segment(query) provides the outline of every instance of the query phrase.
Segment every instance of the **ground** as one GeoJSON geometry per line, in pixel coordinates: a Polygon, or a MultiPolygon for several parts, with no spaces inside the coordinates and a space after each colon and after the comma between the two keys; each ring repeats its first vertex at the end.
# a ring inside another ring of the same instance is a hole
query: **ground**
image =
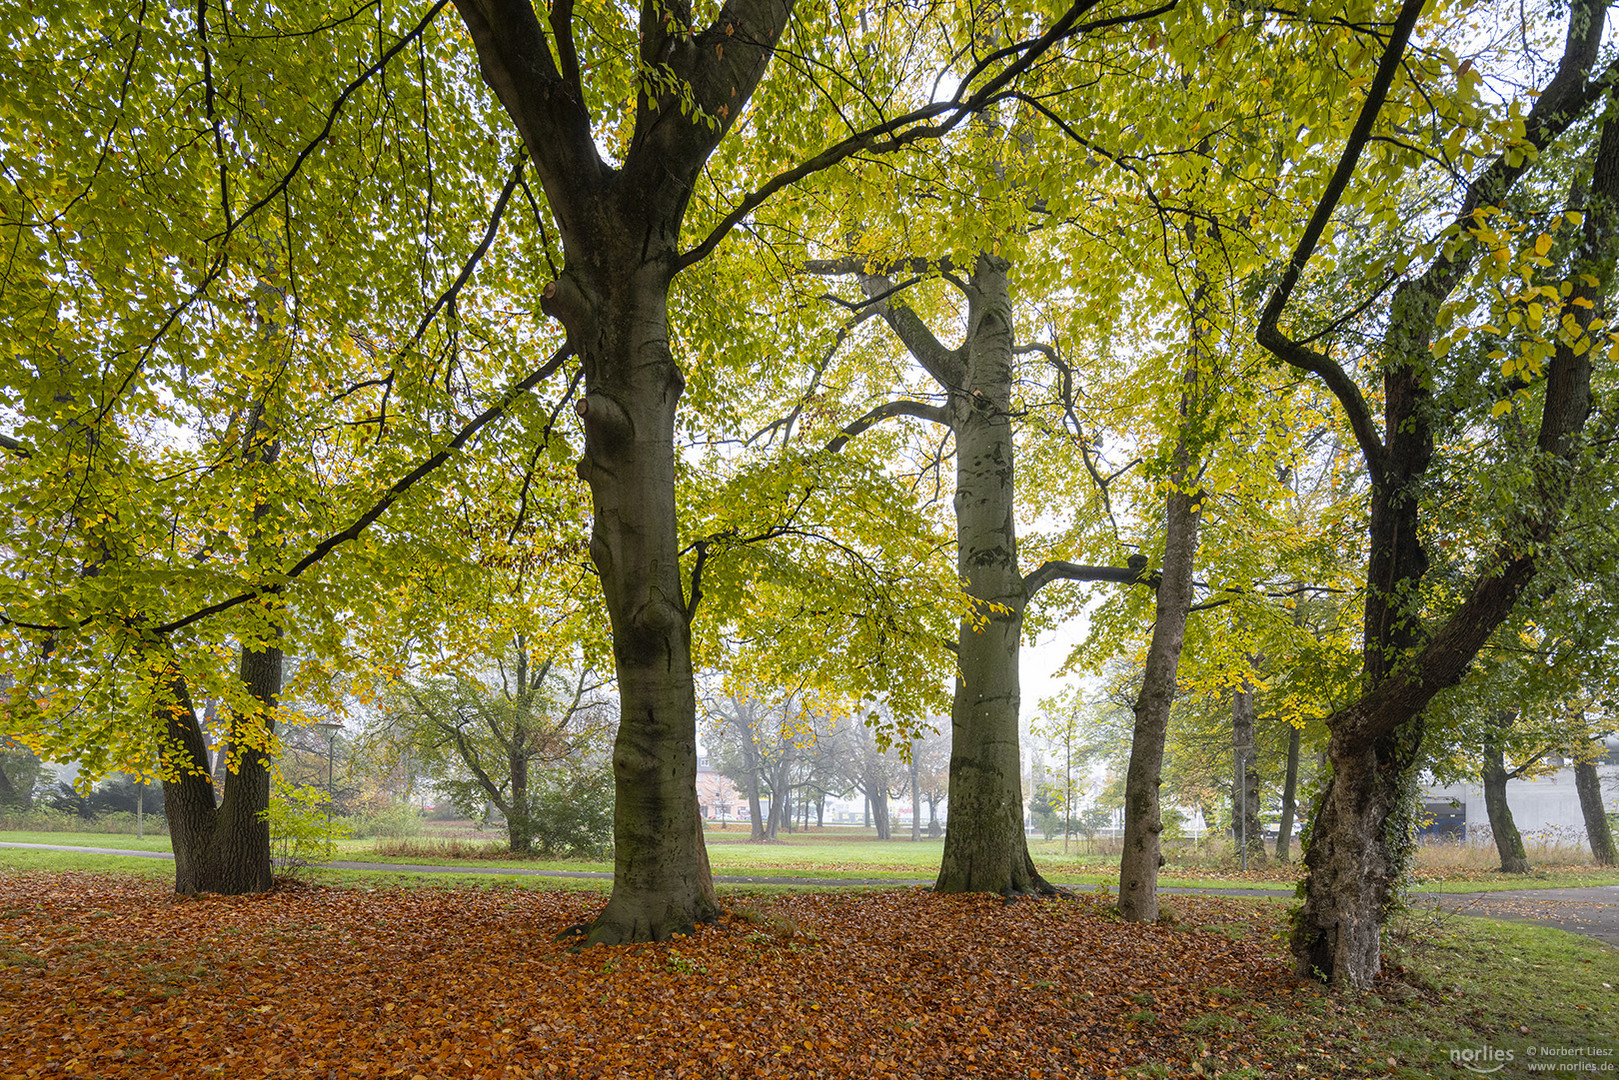
{"type": "Polygon", "coordinates": [[[571,952],[554,936],[601,905],[600,895],[509,887],[389,889],[295,885],[262,897],[179,900],[150,877],[0,872],[0,1077],[198,1075],[332,1077],[746,1076],[903,1077],[1109,1076],[1330,1077],[1468,1075],[1450,1063],[1452,1050],[1511,1044],[1521,1056],[1529,1041],[1595,1047],[1619,1028],[1619,954],[1551,930],[1500,927],[1456,937],[1457,919],[1408,927],[1376,996],[1337,996],[1289,974],[1282,937],[1284,905],[1268,898],[1173,897],[1173,925],[1122,924],[1099,895],[1042,903],[934,896],[922,890],[730,896],[724,924],[675,943],[571,952]],[[1557,973],[1537,994],[1510,984],[1521,969],[1530,986],[1544,967],[1557,973]],[[1488,966],[1509,952],[1523,963],[1498,971],[1488,966]]]}

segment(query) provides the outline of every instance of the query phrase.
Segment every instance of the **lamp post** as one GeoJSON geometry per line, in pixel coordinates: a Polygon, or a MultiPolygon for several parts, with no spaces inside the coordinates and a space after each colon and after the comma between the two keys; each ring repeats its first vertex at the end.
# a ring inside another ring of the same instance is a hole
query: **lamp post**
{"type": "Polygon", "coordinates": [[[329,832],[330,828],[333,797],[333,781],[335,750],[335,734],[343,728],[343,724],[332,722],[315,722],[309,726],[328,730],[328,796],[326,808],[326,818],[329,832]]]}

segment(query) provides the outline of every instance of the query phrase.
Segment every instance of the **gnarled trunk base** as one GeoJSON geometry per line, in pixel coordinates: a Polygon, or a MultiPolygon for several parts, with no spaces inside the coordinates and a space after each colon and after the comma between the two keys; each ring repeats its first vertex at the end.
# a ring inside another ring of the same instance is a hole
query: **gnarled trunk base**
{"type": "Polygon", "coordinates": [[[1292,948],[1298,975],[1357,989],[1368,988],[1380,971],[1380,931],[1395,903],[1398,878],[1411,844],[1410,832],[1401,825],[1401,804],[1409,800],[1408,772],[1389,763],[1385,745],[1382,753],[1374,750],[1358,756],[1331,755],[1333,773],[1320,798],[1303,859],[1307,871],[1304,905],[1294,913],[1292,948]]]}

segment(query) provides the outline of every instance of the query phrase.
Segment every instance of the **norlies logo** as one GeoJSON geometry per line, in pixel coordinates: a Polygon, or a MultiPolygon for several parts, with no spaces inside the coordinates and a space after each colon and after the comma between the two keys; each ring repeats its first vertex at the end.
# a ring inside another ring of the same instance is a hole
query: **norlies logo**
{"type": "Polygon", "coordinates": [[[1449,1051],[1451,1061],[1475,1073],[1486,1074],[1497,1072],[1515,1059],[1515,1051],[1486,1047],[1477,1048],[1465,1048],[1453,1049],[1449,1051]]]}

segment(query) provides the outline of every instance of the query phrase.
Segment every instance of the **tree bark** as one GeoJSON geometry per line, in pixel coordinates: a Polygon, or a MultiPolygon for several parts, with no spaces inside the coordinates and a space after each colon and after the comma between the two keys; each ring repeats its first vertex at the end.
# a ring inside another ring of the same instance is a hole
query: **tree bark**
{"type": "Polygon", "coordinates": [[[1263,866],[1267,858],[1259,812],[1260,808],[1259,775],[1254,734],[1255,718],[1253,686],[1245,677],[1233,694],[1232,718],[1234,769],[1232,800],[1233,841],[1245,848],[1249,865],[1263,866]]]}
{"type": "Polygon", "coordinates": [[[594,515],[589,552],[600,576],[612,630],[621,714],[613,758],[615,781],[615,877],[610,901],[589,931],[588,944],[669,939],[719,916],[702,838],[696,791],[696,720],[690,632],[677,546],[673,440],[675,410],[684,382],[669,350],[666,299],[674,252],[670,234],[660,255],[643,261],[644,225],[626,217],[594,254],[604,265],[567,269],[563,278],[592,301],[565,321],[584,366],[587,393],[580,406],[586,426],[586,445],[578,472],[590,484],[594,515]]]}
{"type": "Polygon", "coordinates": [[[866,794],[878,840],[882,841],[891,840],[891,832],[888,791],[886,771],[876,764],[867,766],[866,777],[866,794]]]}
{"type": "Polygon", "coordinates": [[[1291,840],[1296,815],[1298,771],[1300,762],[1301,732],[1299,726],[1289,723],[1287,759],[1276,853],[1278,862],[1287,863],[1291,861],[1291,840]]]}
{"type": "Polygon", "coordinates": [[[642,7],[639,46],[641,64],[673,73],[680,91],[644,79],[637,88],[635,131],[619,168],[605,163],[595,145],[569,5],[554,6],[543,26],[529,0],[455,0],[478,54],[480,70],[522,135],[561,235],[567,262],[558,280],[546,287],[542,310],[561,321],[582,364],[586,393],[578,407],[587,433],[578,474],[590,486],[594,515],[589,553],[600,577],[612,633],[621,715],[613,758],[616,791],[614,887],[607,905],[587,931],[587,944],[668,939],[718,917],[696,792],[696,715],[690,627],[699,596],[686,597],[679,556],[674,479],[674,418],[685,381],[670,351],[667,296],[680,262],[680,230],[703,166],[750,100],[792,12],[792,0],[732,0],[701,30],[657,7],[642,7]],[[681,91],[701,115],[681,106],[681,91]]]}
{"type": "MultiPolygon", "coordinates": [[[[967,334],[960,349],[946,349],[909,309],[890,301],[883,306],[884,317],[915,358],[949,396],[943,412],[955,440],[957,484],[954,500],[957,528],[958,571],[975,610],[958,624],[958,674],[952,708],[952,739],[949,779],[951,828],[946,832],[936,892],[993,892],[1004,896],[1051,895],[1056,891],[1035,870],[1024,835],[1019,728],[1019,646],[1028,591],[1018,566],[1015,529],[1014,447],[1011,420],[1013,326],[1006,260],[980,253],[966,282],[967,334]]],[[[873,296],[892,291],[887,280],[862,277],[862,286],[873,296]]],[[[913,835],[919,835],[920,821],[913,821],[913,835]]]]}
{"type": "MultiPolygon", "coordinates": [[[[1395,290],[1382,342],[1382,433],[1356,383],[1334,360],[1282,335],[1276,323],[1367,141],[1421,5],[1411,0],[1403,7],[1353,134],[1298,248],[1260,318],[1259,341],[1284,361],[1321,378],[1338,398],[1350,420],[1372,481],[1361,697],[1327,719],[1331,771],[1306,845],[1304,903],[1295,918],[1292,947],[1299,974],[1354,988],[1368,988],[1380,970],[1379,930],[1391,907],[1415,831],[1415,774],[1420,765],[1424,709],[1437,693],[1457,683],[1491,634],[1509,616],[1537,571],[1537,554],[1554,540],[1561,525],[1591,398],[1590,328],[1605,312],[1606,289],[1613,276],[1616,201],[1619,197],[1619,124],[1602,125],[1580,245],[1572,257],[1573,288],[1552,322],[1563,327],[1543,380],[1544,402],[1535,444],[1522,452],[1536,457],[1537,484],[1500,537],[1488,569],[1466,586],[1462,602],[1440,620],[1417,608],[1428,560],[1420,539],[1428,525],[1419,514],[1435,449],[1435,420],[1466,422],[1435,400],[1436,374],[1431,346],[1441,305],[1464,280],[1480,247],[1474,242],[1450,246],[1395,290]]],[[[1607,92],[1605,79],[1589,79],[1603,33],[1605,6],[1592,0],[1574,0],[1560,69],[1536,99],[1525,120],[1526,143],[1544,149],[1607,92]]],[[[1515,149],[1491,162],[1470,184],[1455,224],[1466,232],[1476,211],[1503,199],[1534,157],[1515,149]]]]}
{"type": "Polygon", "coordinates": [[[1594,760],[1580,761],[1575,768],[1575,784],[1585,825],[1587,841],[1597,866],[1614,866],[1619,860],[1616,856],[1614,840],[1609,825],[1601,790],[1601,779],[1594,760]]]}
{"type": "Polygon", "coordinates": [[[1503,873],[1526,874],[1531,868],[1524,847],[1522,839],[1508,804],[1506,787],[1510,777],[1504,766],[1502,752],[1497,744],[1486,744],[1481,779],[1487,814],[1503,873]]]}
{"type": "MultiPolygon", "coordinates": [[[[1193,592],[1193,573],[1200,515],[1196,495],[1176,488],[1166,498],[1164,564],[1155,607],[1155,622],[1143,675],[1143,685],[1135,706],[1135,720],[1125,790],[1125,819],[1119,888],[1119,909],[1128,922],[1155,922],[1158,917],[1157,877],[1162,864],[1160,791],[1162,762],[1170,708],[1176,691],[1178,664],[1193,592]]],[[[1183,443],[1178,452],[1181,459],[1180,481],[1184,482],[1187,453],[1183,443]]]]}
{"type": "MultiPolygon", "coordinates": [[[[1165,501],[1165,544],[1162,570],[1156,591],[1154,624],[1143,671],[1141,691],[1135,704],[1131,752],[1125,780],[1123,846],[1119,884],[1119,909],[1128,922],[1155,922],[1159,915],[1157,877],[1162,864],[1160,791],[1162,763],[1170,710],[1177,689],[1178,665],[1195,588],[1193,574],[1200,526],[1201,494],[1196,488],[1189,428],[1206,407],[1203,387],[1210,359],[1206,337],[1212,327],[1209,285],[1201,270],[1193,270],[1199,280],[1188,311],[1190,329],[1180,408],[1181,431],[1177,432],[1170,486],[1165,501]]],[[[1198,225],[1187,225],[1187,245],[1197,252],[1198,225]]]]}

